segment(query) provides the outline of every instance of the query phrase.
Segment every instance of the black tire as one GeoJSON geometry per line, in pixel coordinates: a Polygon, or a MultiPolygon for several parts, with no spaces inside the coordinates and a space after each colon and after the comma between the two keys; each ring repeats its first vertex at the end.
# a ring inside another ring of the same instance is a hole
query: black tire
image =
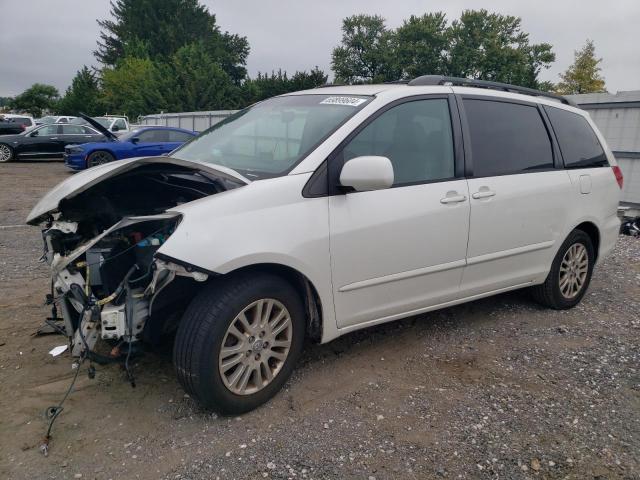
{"type": "Polygon", "coordinates": [[[550,308],[560,310],[572,308],[580,302],[587,290],[591,280],[595,259],[595,252],[593,244],[590,237],[584,232],[580,230],[573,230],[562,244],[555,257],[550,271],[544,283],[531,288],[534,299],[539,303],[550,308]],[[577,244],[583,245],[586,250],[588,261],[586,278],[573,298],[567,298],[562,292],[560,286],[560,271],[562,262],[570,248],[577,244]]]}
{"type": "Polygon", "coordinates": [[[6,144],[2,143],[0,143],[0,163],[6,163],[14,160],[15,158],[15,153],[12,147],[6,144]]]}
{"type": "Polygon", "coordinates": [[[238,414],[250,411],[272,398],[282,387],[290,376],[302,350],[305,336],[305,316],[303,303],[298,293],[288,282],[275,275],[256,273],[243,273],[213,282],[205,287],[193,300],[184,314],[176,335],[173,356],[177,377],[184,389],[204,407],[225,414],[238,414]],[[286,307],[290,315],[292,327],[291,345],[287,356],[278,372],[268,384],[254,393],[241,395],[233,392],[225,385],[219,367],[220,352],[229,327],[243,309],[260,299],[275,299],[286,307]]]}
{"type": "Polygon", "coordinates": [[[92,152],[87,158],[86,161],[86,168],[90,168],[93,167],[114,161],[115,157],[109,152],[102,150],[92,152]]]}

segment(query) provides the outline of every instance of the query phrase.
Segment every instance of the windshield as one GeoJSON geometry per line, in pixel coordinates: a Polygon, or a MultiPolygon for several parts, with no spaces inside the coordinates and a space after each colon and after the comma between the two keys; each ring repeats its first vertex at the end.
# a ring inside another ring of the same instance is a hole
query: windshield
{"type": "Polygon", "coordinates": [[[58,117],[50,116],[46,116],[39,119],[39,121],[40,123],[47,124],[55,123],[58,117]]]}
{"type": "Polygon", "coordinates": [[[331,133],[363,107],[372,98],[363,96],[317,95],[295,95],[273,98],[245,109],[215,125],[174,152],[171,157],[199,161],[225,166],[235,170],[249,178],[256,179],[279,176],[287,173],[331,133]]]}
{"type": "Polygon", "coordinates": [[[84,118],[80,117],[76,117],[69,122],[70,124],[81,125],[89,125],[89,123],[84,118]]]}

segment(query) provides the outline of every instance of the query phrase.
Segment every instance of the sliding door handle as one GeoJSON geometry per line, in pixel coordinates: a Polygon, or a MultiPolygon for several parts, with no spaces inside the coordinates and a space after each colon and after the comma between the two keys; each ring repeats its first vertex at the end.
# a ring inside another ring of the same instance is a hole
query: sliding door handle
{"type": "Polygon", "coordinates": [[[496,195],[497,194],[493,191],[486,189],[481,189],[481,190],[472,194],[472,198],[475,199],[480,199],[492,197],[496,195]]]}
{"type": "Polygon", "coordinates": [[[439,203],[446,204],[458,203],[466,201],[467,197],[463,195],[450,195],[452,196],[447,196],[441,199],[439,203]]]}

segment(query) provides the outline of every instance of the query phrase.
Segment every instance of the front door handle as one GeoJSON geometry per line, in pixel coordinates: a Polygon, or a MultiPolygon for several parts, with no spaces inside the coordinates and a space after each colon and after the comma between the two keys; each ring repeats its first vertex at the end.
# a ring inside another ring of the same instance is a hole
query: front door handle
{"type": "Polygon", "coordinates": [[[472,198],[475,199],[480,199],[492,197],[496,195],[496,193],[495,192],[490,190],[486,187],[481,187],[479,191],[472,194],[472,198]]]}
{"type": "Polygon", "coordinates": [[[445,204],[458,203],[463,202],[465,201],[467,197],[463,195],[457,194],[457,192],[447,192],[447,196],[446,196],[440,200],[440,203],[445,204]]]}

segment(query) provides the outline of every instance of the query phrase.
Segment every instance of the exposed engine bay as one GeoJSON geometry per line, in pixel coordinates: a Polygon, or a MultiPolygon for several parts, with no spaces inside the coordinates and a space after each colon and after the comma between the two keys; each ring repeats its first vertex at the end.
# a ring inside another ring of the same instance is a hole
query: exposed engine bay
{"type": "Polygon", "coordinates": [[[59,201],[56,211],[47,215],[43,232],[44,248],[43,259],[52,267],[52,288],[47,300],[52,306],[53,320],[61,311],[63,328],[58,328],[68,336],[73,357],[88,357],[99,363],[128,359],[137,342],[156,334],[149,327],[150,320],[157,319],[161,329],[182,304],[180,282],[204,282],[210,274],[173,262],[155,253],[178,228],[181,218],[179,213],[167,211],[173,207],[244,185],[228,175],[217,175],[209,170],[167,162],[143,162],[100,181],[76,194],[66,196],[59,201]]]}

